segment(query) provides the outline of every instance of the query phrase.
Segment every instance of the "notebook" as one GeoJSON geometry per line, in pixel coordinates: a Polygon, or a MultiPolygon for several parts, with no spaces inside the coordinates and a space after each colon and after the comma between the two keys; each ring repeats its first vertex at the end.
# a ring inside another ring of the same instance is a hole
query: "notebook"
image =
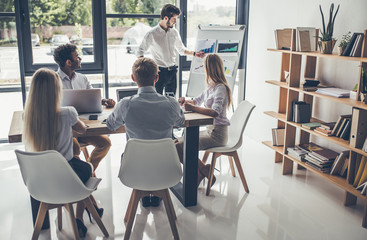
{"type": "Polygon", "coordinates": [[[136,95],[138,90],[138,88],[136,87],[131,88],[130,86],[130,88],[126,88],[118,89],[116,90],[117,100],[118,102],[125,97],[130,96],[136,95]]]}
{"type": "Polygon", "coordinates": [[[86,89],[80,90],[64,89],[63,92],[62,106],[72,106],[76,109],[79,114],[84,113],[100,113],[102,112],[101,95],[101,90],[99,89],[86,89]]]}

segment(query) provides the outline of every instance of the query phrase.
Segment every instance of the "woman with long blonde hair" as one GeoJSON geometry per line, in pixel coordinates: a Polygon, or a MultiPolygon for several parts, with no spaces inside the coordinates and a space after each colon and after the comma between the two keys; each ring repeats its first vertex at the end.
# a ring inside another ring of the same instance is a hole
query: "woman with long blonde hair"
{"type": "MultiPolygon", "coordinates": [[[[178,100],[182,106],[186,109],[184,110],[196,112],[214,117],[213,125],[208,125],[204,131],[200,131],[199,140],[199,150],[204,150],[213,147],[223,146],[227,143],[228,137],[228,127],[230,123],[227,117],[227,108],[231,105],[232,99],[232,94],[224,74],[223,60],[216,54],[207,54],[204,59],[204,67],[206,75],[205,79],[207,87],[201,94],[192,100],[185,100],[184,96],[178,100]]],[[[198,185],[204,177],[208,177],[210,167],[208,163],[205,167],[201,161],[199,162],[198,185]]],[[[178,140],[179,144],[178,150],[181,156],[183,139],[182,138],[178,140]]],[[[215,181],[215,178],[213,178],[213,185],[215,181]]]]}
{"type": "MultiPolygon", "coordinates": [[[[62,154],[84,184],[90,178],[93,170],[93,166],[73,156],[73,132],[81,134],[85,133],[86,129],[85,125],[78,119],[78,115],[74,107],[61,107],[61,81],[57,73],[49,69],[41,68],[33,75],[29,93],[26,104],[24,114],[24,125],[23,140],[25,145],[26,151],[35,152],[50,150],[55,150],[62,154]]],[[[82,216],[85,208],[84,203],[78,203],[76,213],[77,223],[80,237],[84,237],[87,230],[84,225],[82,216]]],[[[36,200],[32,199],[32,205],[37,202],[36,200]]]]}

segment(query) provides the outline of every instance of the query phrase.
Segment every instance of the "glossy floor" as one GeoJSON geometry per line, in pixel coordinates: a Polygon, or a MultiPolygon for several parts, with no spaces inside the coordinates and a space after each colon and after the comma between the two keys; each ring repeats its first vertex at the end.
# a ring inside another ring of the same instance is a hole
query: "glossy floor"
{"type": "MultiPolygon", "coordinates": [[[[202,239],[212,240],[217,239],[324,239],[332,240],[343,239],[367,239],[367,229],[361,228],[363,203],[359,198],[356,206],[350,207],[343,207],[344,192],[336,186],[305,170],[295,170],[295,174],[286,176],[281,175],[281,165],[273,162],[274,152],[261,144],[245,137],[244,145],[240,151],[240,156],[250,189],[250,195],[244,192],[239,177],[233,178],[229,170],[227,158],[218,161],[216,167],[220,172],[216,171],[217,181],[213,187],[210,196],[206,197],[203,183],[198,189],[198,205],[194,207],[184,208],[178,200],[171,194],[177,217],[177,224],[180,238],[185,240],[202,239]]],[[[22,149],[23,145],[0,145],[0,184],[2,191],[0,210],[0,239],[30,239],[33,230],[28,192],[23,183],[13,150],[17,148],[22,149]]],[[[111,137],[113,145],[108,156],[100,165],[96,174],[103,179],[94,195],[105,210],[103,220],[110,234],[110,239],[123,239],[125,230],[123,219],[131,192],[129,188],[123,186],[117,177],[120,164],[120,157],[124,144],[124,135],[115,135],[111,137]]],[[[172,235],[163,206],[145,209],[139,205],[132,232],[131,239],[171,239],[172,235]]],[[[73,239],[69,220],[63,213],[63,231],[58,231],[56,227],[56,210],[50,212],[51,230],[42,231],[40,239],[73,239]]],[[[85,213],[84,218],[88,231],[85,239],[103,239],[103,236],[96,224],[90,224],[85,213]]]]}

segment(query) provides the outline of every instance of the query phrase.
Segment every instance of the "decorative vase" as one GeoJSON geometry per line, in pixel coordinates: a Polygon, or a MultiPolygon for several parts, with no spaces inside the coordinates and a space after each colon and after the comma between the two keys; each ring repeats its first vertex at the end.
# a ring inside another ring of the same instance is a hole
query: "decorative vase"
{"type": "Polygon", "coordinates": [[[341,57],[345,49],[345,47],[338,47],[338,52],[341,57]]]}
{"type": "Polygon", "coordinates": [[[321,53],[327,54],[331,54],[335,45],[336,41],[337,40],[333,40],[329,41],[320,41],[319,44],[320,49],[321,53]]]}

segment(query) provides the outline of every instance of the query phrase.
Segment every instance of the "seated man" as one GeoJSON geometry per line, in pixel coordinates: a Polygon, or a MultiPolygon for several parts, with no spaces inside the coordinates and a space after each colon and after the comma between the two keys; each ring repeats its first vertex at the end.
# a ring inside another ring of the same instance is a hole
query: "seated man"
{"type": "MultiPolygon", "coordinates": [[[[158,94],[154,86],[158,79],[158,65],[151,59],[142,57],[135,61],[132,70],[133,74],[131,76],[133,81],[137,83],[139,89],[137,94],[131,97],[124,97],[116,106],[114,112],[109,115],[107,119],[107,127],[113,131],[117,129],[125,123],[127,138],[152,139],[171,138],[172,134],[172,130],[174,126],[184,126],[185,118],[183,112],[175,98],[158,94]]],[[[144,207],[153,206],[159,206],[160,198],[152,196],[143,198],[142,201],[144,207]]]]}
{"type": "MultiPolygon", "coordinates": [[[[76,46],[71,44],[65,44],[56,48],[54,52],[54,61],[58,64],[59,68],[57,72],[59,75],[63,85],[63,89],[88,89],[92,88],[92,87],[86,76],[80,73],[74,72],[81,67],[81,59],[78,54],[76,46]]],[[[102,135],[98,136],[78,137],[78,140],[74,139],[74,145],[78,146],[74,148],[74,155],[79,155],[80,151],[78,142],[83,143],[88,145],[92,145],[95,147],[87,161],[91,163],[95,170],[98,166],[100,162],[107,154],[111,146],[111,142],[108,136],[102,135]]],[[[101,104],[105,105],[108,109],[114,107],[115,103],[116,102],[112,99],[103,99],[101,104]]]]}

